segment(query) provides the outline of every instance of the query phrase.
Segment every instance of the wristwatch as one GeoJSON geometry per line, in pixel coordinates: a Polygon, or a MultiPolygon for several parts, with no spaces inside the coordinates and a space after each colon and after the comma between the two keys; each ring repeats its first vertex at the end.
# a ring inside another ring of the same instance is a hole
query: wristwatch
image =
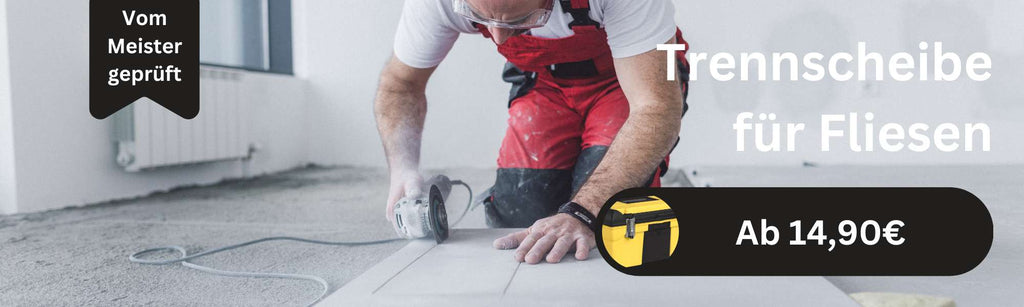
{"type": "Polygon", "coordinates": [[[590,213],[587,209],[575,202],[570,201],[564,204],[558,209],[558,213],[566,213],[580,221],[590,229],[596,234],[599,224],[596,217],[590,213]]]}

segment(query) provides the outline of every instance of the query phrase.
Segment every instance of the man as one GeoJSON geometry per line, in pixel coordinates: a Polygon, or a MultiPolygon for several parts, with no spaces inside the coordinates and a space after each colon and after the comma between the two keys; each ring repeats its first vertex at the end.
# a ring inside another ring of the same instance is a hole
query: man
{"type": "Polygon", "coordinates": [[[387,206],[387,217],[393,220],[393,205],[404,196],[418,194],[422,179],[418,173],[421,133],[426,110],[425,86],[432,72],[451,48],[460,33],[477,33],[492,40],[508,61],[503,78],[514,85],[510,94],[508,127],[498,158],[497,179],[485,204],[488,224],[492,227],[530,227],[494,241],[495,248],[516,249],[515,260],[533,264],[541,261],[558,262],[573,249],[577,259],[584,260],[595,245],[596,216],[606,200],[622,189],[644,186],[660,186],[660,176],[667,169],[668,156],[678,139],[687,85],[688,67],[681,51],[677,54],[680,82],[666,81],[665,51],[655,51],[657,43],[685,43],[673,21],[674,9],[669,0],[406,0],[395,40],[394,55],[382,72],[374,110],[390,170],[391,186],[387,206]]]}

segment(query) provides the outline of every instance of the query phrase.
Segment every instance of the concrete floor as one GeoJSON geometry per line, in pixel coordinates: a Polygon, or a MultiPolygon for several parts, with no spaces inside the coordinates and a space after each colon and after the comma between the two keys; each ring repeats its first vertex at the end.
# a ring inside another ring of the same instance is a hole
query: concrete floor
{"type": "MultiPolygon", "coordinates": [[[[317,284],[305,281],[235,278],[213,276],[178,266],[153,266],[128,263],[127,255],[154,246],[182,245],[191,253],[268,236],[288,235],[327,240],[367,240],[395,237],[383,214],[389,181],[383,168],[308,168],[246,181],[233,181],[210,187],[182,189],[139,199],[48,212],[0,217],[0,306],[161,305],[267,306],[302,305],[313,299],[320,289],[317,284]]],[[[335,290],[408,243],[402,242],[362,247],[330,247],[291,242],[271,242],[200,259],[194,263],[230,270],[313,274],[325,278],[335,290]]],[[[484,169],[430,170],[424,174],[442,173],[467,182],[479,192],[493,184],[494,171],[484,169]]],[[[465,195],[461,188],[455,188],[449,209],[453,216],[461,212],[465,195]]],[[[484,227],[481,210],[464,220],[461,227],[484,227]]],[[[685,178],[680,171],[666,176],[666,181],[679,185],[685,178]]]]}
{"type": "MultiPolygon", "coordinates": [[[[181,245],[193,252],[268,236],[288,235],[330,240],[364,240],[394,237],[394,232],[383,216],[388,180],[383,169],[355,168],[309,168],[247,181],[229,182],[211,187],[185,189],[135,200],[25,215],[0,216],[0,302],[1,306],[50,305],[72,306],[89,305],[275,305],[301,305],[313,299],[319,290],[317,284],[303,281],[231,278],[208,275],[179,266],[152,266],[129,263],[126,256],[144,248],[167,245],[181,245]]],[[[401,242],[372,246],[350,247],[329,247],[290,242],[271,242],[200,259],[196,263],[229,270],[262,271],[313,274],[324,278],[336,289],[406,244],[401,242]]],[[[480,189],[493,182],[493,170],[445,171],[454,178],[464,179],[480,189]]]]}

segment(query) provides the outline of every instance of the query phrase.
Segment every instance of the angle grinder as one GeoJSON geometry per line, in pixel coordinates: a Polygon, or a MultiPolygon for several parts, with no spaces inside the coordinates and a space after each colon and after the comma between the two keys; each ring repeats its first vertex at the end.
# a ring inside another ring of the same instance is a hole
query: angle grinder
{"type": "Polygon", "coordinates": [[[438,175],[424,182],[423,190],[425,194],[403,198],[396,203],[394,209],[395,218],[394,225],[399,236],[406,239],[433,238],[437,243],[441,243],[449,237],[449,226],[447,212],[445,205],[454,184],[466,185],[460,181],[453,181],[443,175],[438,175]]]}

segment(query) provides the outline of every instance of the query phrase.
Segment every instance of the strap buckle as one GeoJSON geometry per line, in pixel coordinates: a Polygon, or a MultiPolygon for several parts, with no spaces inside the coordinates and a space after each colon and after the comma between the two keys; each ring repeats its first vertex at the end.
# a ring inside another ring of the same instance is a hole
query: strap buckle
{"type": "Polygon", "coordinates": [[[571,15],[574,20],[568,24],[570,28],[578,26],[594,26],[596,27],[600,25],[595,21],[590,18],[589,15],[590,8],[573,8],[570,0],[561,0],[559,1],[563,11],[571,15]]]}

